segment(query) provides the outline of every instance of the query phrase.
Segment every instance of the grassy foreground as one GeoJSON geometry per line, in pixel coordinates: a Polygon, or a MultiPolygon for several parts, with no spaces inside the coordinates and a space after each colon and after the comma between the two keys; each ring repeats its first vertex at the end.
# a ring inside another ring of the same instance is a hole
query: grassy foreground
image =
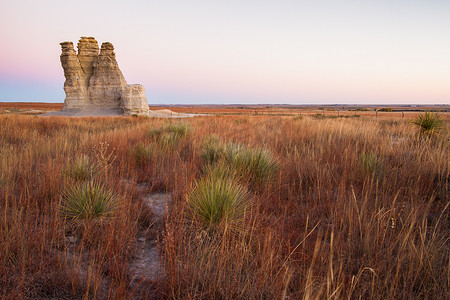
{"type": "Polygon", "coordinates": [[[8,299],[32,298],[193,299],[445,299],[450,287],[449,146],[447,133],[423,137],[417,127],[408,121],[394,119],[245,116],[211,116],[180,120],[137,118],[70,118],[0,115],[0,297],[8,299]],[[156,240],[162,258],[160,274],[156,279],[132,283],[131,265],[136,258],[137,236],[146,232],[146,238],[156,240]],[[155,223],[153,214],[142,201],[142,196],[153,192],[171,193],[172,199],[164,224],[155,223]],[[209,197],[222,197],[219,205],[196,211],[209,197]],[[217,180],[220,184],[215,194],[204,191],[217,180]]]}

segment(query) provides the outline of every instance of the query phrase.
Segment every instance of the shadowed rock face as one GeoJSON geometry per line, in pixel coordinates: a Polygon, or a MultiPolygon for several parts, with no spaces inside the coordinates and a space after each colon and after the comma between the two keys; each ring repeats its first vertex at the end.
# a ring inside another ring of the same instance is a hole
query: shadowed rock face
{"type": "Polygon", "coordinates": [[[99,52],[98,42],[92,37],[82,37],[78,43],[78,54],[74,49],[73,42],[65,42],[61,43],[62,52],[60,58],[66,80],[64,84],[64,90],[66,94],[63,110],[80,109],[86,110],[93,109],[116,109],[127,115],[135,114],[148,115],[148,104],[145,95],[145,91],[142,85],[128,85],[122,73],[119,68],[115,57],[114,48],[112,44],[108,42],[103,43],[99,52]]]}
{"type": "Polygon", "coordinates": [[[78,43],[77,48],[78,46],[78,60],[80,64],[81,69],[84,75],[84,81],[86,86],[88,88],[90,79],[93,73],[93,64],[98,55],[99,49],[98,43],[94,38],[90,37],[82,37],[78,43]]]}

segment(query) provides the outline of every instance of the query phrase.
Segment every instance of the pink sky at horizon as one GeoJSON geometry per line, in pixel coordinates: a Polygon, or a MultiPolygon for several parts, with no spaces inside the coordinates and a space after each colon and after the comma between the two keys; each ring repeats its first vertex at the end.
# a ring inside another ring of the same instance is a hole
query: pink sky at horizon
{"type": "Polygon", "coordinates": [[[229,1],[225,3],[213,3],[209,1],[127,1],[80,1],[76,6],[54,0],[22,1],[3,1],[0,5],[0,95],[0,101],[35,101],[62,102],[64,98],[63,85],[64,79],[59,60],[60,42],[69,40],[76,44],[80,36],[94,36],[100,44],[106,40],[113,43],[120,68],[129,83],[142,83],[146,89],[148,102],[157,104],[228,103],[357,104],[450,104],[450,1],[410,1],[400,0],[395,3],[385,0],[370,4],[351,0],[337,1],[229,1]]]}

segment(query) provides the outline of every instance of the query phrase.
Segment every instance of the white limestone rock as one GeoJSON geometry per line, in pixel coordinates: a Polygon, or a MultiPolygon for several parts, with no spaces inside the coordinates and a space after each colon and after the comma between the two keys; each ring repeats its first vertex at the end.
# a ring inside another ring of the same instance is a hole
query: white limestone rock
{"type": "Polygon", "coordinates": [[[101,109],[108,110],[120,110],[121,113],[127,115],[135,114],[140,115],[148,115],[148,104],[145,95],[144,88],[140,85],[128,85],[117,63],[113,45],[108,42],[103,43],[99,52],[98,42],[92,37],[82,37],[77,45],[78,49],[78,53],[76,53],[72,42],[65,42],[61,43],[62,51],[60,58],[66,80],[64,84],[64,90],[66,94],[63,110],[97,110],[101,109]]]}
{"type": "Polygon", "coordinates": [[[145,90],[143,86],[139,84],[131,84],[129,85],[122,86],[121,91],[121,109],[125,115],[148,115],[148,104],[145,95],[145,90]]]}

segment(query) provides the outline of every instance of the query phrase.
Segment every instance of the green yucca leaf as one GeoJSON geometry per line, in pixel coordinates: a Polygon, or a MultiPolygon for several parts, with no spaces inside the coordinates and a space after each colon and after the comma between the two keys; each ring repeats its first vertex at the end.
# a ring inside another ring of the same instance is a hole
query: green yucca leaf
{"type": "Polygon", "coordinates": [[[212,164],[218,161],[223,157],[224,153],[224,147],[216,136],[209,136],[203,143],[202,149],[201,152],[201,157],[203,161],[209,164],[212,164]]]}
{"type": "Polygon", "coordinates": [[[167,127],[167,131],[171,133],[172,133],[179,138],[185,137],[186,136],[191,132],[191,128],[189,124],[185,123],[178,123],[176,124],[172,124],[167,127]]]}
{"type": "Polygon", "coordinates": [[[371,174],[380,175],[382,169],[382,165],[380,160],[379,159],[376,154],[372,153],[364,153],[359,156],[358,164],[361,170],[365,173],[371,174]]]}
{"type": "Polygon", "coordinates": [[[90,160],[88,156],[83,155],[75,160],[72,164],[70,164],[67,170],[68,176],[75,180],[81,181],[90,180],[96,177],[99,173],[99,168],[98,164],[94,163],[90,160]]]}
{"type": "Polygon", "coordinates": [[[192,190],[187,196],[190,217],[208,227],[212,225],[226,224],[232,227],[238,225],[243,219],[248,203],[248,197],[246,189],[240,185],[229,180],[219,179],[211,177],[206,177],[197,182],[192,190]]]}
{"type": "Polygon", "coordinates": [[[76,185],[62,193],[62,200],[60,210],[62,215],[67,218],[74,221],[77,220],[88,220],[86,219],[100,220],[109,217],[115,212],[118,202],[118,198],[112,191],[105,189],[102,185],[91,182],[86,182],[76,185]]]}
{"type": "Polygon", "coordinates": [[[150,158],[154,152],[155,151],[154,147],[151,146],[153,145],[147,145],[139,144],[132,148],[131,153],[135,160],[138,165],[144,165],[150,158]]]}
{"type": "Polygon", "coordinates": [[[190,125],[186,123],[179,123],[177,124],[172,124],[158,128],[155,128],[148,131],[148,135],[153,139],[163,148],[170,151],[174,149],[182,139],[188,135],[191,131],[190,125]]]}
{"type": "Polygon", "coordinates": [[[423,114],[419,114],[415,120],[411,123],[418,125],[420,128],[421,134],[433,134],[431,135],[437,134],[440,132],[444,129],[444,122],[440,115],[436,113],[432,113],[428,111],[427,111],[423,114]]]}
{"type": "Polygon", "coordinates": [[[244,177],[248,177],[253,183],[261,184],[271,180],[279,170],[279,166],[271,152],[265,149],[252,149],[241,145],[229,144],[225,150],[225,159],[237,172],[239,174],[244,177]]]}
{"type": "Polygon", "coordinates": [[[148,132],[148,136],[157,139],[161,138],[164,134],[166,134],[170,133],[177,138],[181,138],[187,136],[191,131],[191,127],[189,124],[185,123],[178,123],[176,124],[172,124],[158,128],[154,128],[149,130],[148,132]]]}

